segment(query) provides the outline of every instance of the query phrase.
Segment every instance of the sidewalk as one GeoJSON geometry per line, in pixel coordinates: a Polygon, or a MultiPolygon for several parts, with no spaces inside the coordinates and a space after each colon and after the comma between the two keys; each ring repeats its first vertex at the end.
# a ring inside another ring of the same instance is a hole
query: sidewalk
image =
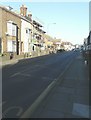
{"type": "Polygon", "coordinates": [[[65,74],[62,80],[50,93],[41,104],[35,112],[31,117],[34,118],[89,118],[89,87],[88,70],[87,65],[84,64],[84,60],[83,60],[82,56],[78,56],[72,64],[68,71],[65,74]]]}
{"type": "Polygon", "coordinates": [[[10,60],[6,60],[4,62],[1,57],[0,65],[1,64],[3,66],[7,65],[16,64],[19,60],[24,59],[26,58],[23,57],[21,58],[15,58],[10,60]]]}
{"type": "Polygon", "coordinates": [[[19,60],[32,58],[42,56],[47,55],[49,54],[44,52],[46,51],[43,52],[42,50],[41,55],[39,52],[39,54],[37,53],[33,53],[32,56],[24,57],[24,55],[20,56],[22,55],[19,55],[10,60],[8,57],[8,60],[6,56],[6,58],[0,57],[0,65],[4,66],[7,65],[14,64],[18,62],[19,60]]]}

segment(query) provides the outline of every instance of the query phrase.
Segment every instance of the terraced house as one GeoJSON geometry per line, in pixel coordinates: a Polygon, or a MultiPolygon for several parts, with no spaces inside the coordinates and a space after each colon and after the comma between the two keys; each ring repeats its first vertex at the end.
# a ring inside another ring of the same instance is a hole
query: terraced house
{"type": "Polygon", "coordinates": [[[9,7],[6,7],[8,8],[1,6],[0,7],[0,27],[1,25],[0,34],[1,42],[0,40],[1,51],[0,51],[3,55],[7,55],[11,52],[12,52],[16,55],[22,54],[21,53],[21,17],[15,13],[11,10],[13,8],[9,7]]]}
{"type": "Polygon", "coordinates": [[[14,12],[11,7],[8,7],[0,6],[0,27],[1,25],[0,34],[0,53],[4,55],[9,56],[11,52],[12,54],[13,52],[14,56],[21,55],[27,55],[27,56],[35,54],[39,55],[41,51],[45,50],[45,45],[46,47],[44,40],[44,35],[46,32],[41,29],[43,26],[35,20],[32,19],[32,14],[27,12],[27,7],[24,5],[23,4],[20,8],[20,12],[18,13],[14,12]]]}
{"type": "Polygon", "coordinates": [[[23,4],[20,8],[21,22],[21,49],[22,53],[28,56],[31,54],[32,48],[32,43],[31,45],[32,41],[32,28],[33,30],[32,23],[32,15],[30,12],[27,16],[27,7],[24,5],[23,4]]]}
{"type": "Polygon", "coordinates": [[[45,38],[44,40],[44,35],[46,32],[41,29],[43,27],[40,23],[35,20],[33,20],[33,37],[32,41],[33,45],[33,50],[36,54],[36,51],[38,56],[39,56],[41,52],[45,50],[45,41],[44,43],[45,38]]]}

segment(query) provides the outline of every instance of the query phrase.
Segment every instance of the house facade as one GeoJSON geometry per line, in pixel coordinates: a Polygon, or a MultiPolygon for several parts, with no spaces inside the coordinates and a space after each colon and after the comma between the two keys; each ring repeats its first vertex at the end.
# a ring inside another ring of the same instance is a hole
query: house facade
{"type": "Polygon", "coordinates": [[[66,51],[70,51],[75,48],[74,44],[73,46],[72,43],[65,41],[67,42],[62,42],[62,44],[60,45],[64,46],[64,50],[66,51]]]}
{"type": "Polygon", "coordinates": [[[13,12],[11,10],[4,7],[0,6],[0,24],[1,28],[0,33],[0,40],[1,38],[0,43],[1,48],[0,51],[2,54],[6,54],[6,55],[10,53],[11,52],[12,52],[17,55],[21,54],[21,20],[20,16],[13,12]]]}
{"type": "Polygon", "coordinates": [[[22,51],[21,49],[22,53],[27,54],[25,53],[29,54],[31,51],[31,46],[32,48],[31,43],[32,35],[31,37],[32,28],[31,30],[32,27],[30,23],[30,22],[25,19],[22,18],[21,21],[21,42],[22,46],[21,44],[22,51]]]}
{"type": "Polygon", "coordinates": [[[33,29],[32,24],[32,18],[31,20],[32,15],[30,12],[27,16],[27,7],[24,5],[23,4],[20,8],[21,22],[21,47],[22,51],[21,49],[22,53],[23,54],[30,55],[32,47],[31,40],[32,42],[32,27],[33,29]]]}
{"type": "Polygon", "coordinates": [[[36,54],[36,56],[39,56],[43,54],[41,53],[45,54],[47,53],[48,55],[48,51],[53,51],[54,47],[53,46],[53,38],[45,34],[46,32],[41,28],[43,27],[40,22],[36,21],[37,20],[32,19],[32,15],[31,13],[27,13],[27,7],[24,5],[23,4],[20,8],[20,12],[18,12],[18,13],[11,9],[13,8],[9,7],[0,6],[0,27],[1,25],[0,34],[0,54],[4,56],[10,56],[11,52],[12,53],[17,57],[17,55],[21,55],[25,56],[25,54],[29,56],[29,55],[33,55],[36,54]]]}

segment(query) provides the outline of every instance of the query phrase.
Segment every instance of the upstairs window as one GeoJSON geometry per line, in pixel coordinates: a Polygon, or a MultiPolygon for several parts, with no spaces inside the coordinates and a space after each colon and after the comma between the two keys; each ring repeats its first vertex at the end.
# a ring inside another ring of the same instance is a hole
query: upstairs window
{"type": "Polygon", "coordinates": [[[26,33],[28,33],[28,30],[26,30],[26,33]]]}
{"type": "Polygon", "coordinates": [[[28,34],[32,33],[31,32],[31,29],[28,29],[27,27],[26,32],[28,34]]]}
{"type": "Polygon", "coordinates": [[[12,36],[16,36],[16,25],[12,24],[12,36]]]}
{"type": "Polygon", "coordinates": [[[16,25],[11,22],[7,22],[7,31],[8,35],[12,36],[16,36],[16,27],[17,29],[16,25]]]}

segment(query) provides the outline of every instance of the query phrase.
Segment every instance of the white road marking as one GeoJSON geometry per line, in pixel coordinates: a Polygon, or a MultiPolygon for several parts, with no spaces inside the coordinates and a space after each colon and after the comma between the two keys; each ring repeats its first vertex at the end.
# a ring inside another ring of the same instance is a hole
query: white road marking
{"type": "Polygon", "coordinates": [[[28,74],[25,74],[24,72],[24,74],[19,72],[17,73],[16,73],[10,76],[11,78],[16,76],[19,75],[30,77],[32,75],[28,74]]]}
{"type": "Polygon", "coordinates": [[[20,74],[20,72],[19,72],[17,73],[16,73],[10,76],[10,77],[14,77],[20,74]]]}
{"type": "MultiPolygon", "coordinates": [[[[23,72],[29,71],[30,68],[26,69],[25,69],[20,72],[14,73],[14,74],[10,76],[10,78],[14,77],[18,75],[28,76],[32,76],[29,74],[23,74],[23,72]]],[[[34,68],[36,68],[36,66],[35,66],[33,67],[31,67],[35,70],[31,70],[33,71],[31,72],[36,71],[38,70],[34,68]]]]}
{"type": "Polygon", "coordinates": [[[23,111],[23,109],[21,107],[17,106],[13,106],[9,108],[4,111],[3,116],[4,117],[9,113],[7,112],[13,111],[11,110],[17,109],[17,111],[16,116],[20,116],[23,111]]]}
{"type": "MultiPolygon", "coordinates": [[[[29,74],[23,74],[23,72],[29,71],[30,68],[27,69],[26,70],[26,66],[25,69],[20,72],[14,73],[14,74],[10,76],[10,78],[14,77],[18,75],[28,76],[32,76],[29,74]]],[[[40,66],[41,65],[36,65],[32,67],[30,67],[32,68],[31,72],[32,72],[39,70],[35,68],[40,66]]]]}

